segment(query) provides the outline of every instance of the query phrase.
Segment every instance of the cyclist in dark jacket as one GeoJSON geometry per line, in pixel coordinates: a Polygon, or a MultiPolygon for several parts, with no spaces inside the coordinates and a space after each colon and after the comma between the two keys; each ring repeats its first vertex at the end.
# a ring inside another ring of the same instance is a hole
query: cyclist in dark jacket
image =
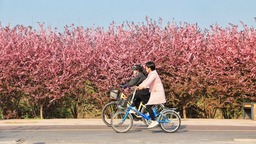
{"type": "MultiPolygon", "coordinates": [[[[143,67],[139,65],[135,65],[135,67],[134,65],[132,69],[134,73],[135,74],[137,75],[126,84],[125,83],[122,87],[124,88],[136,86],[139,86],[146,78],[145,74],[143,72],[143,67]]],[[[141,101],[145,104],[146,103],[148,102],[150,95],[149,90],[147,87],[146,89],[138,90],[137,90],[135,94],[134,101],[133,101],[136,107],[138,108],[139,105],[141,101]]]]}

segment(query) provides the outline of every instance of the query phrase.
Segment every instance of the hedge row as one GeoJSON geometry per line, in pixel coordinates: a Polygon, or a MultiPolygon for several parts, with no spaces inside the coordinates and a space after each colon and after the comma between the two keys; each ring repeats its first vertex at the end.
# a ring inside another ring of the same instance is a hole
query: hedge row
{"type": "Polygon", "coordinates": [[[4,118],[43,117],[47,118],[58,117],[82,117],[99,116],[102,106],[107,103],[109,99],[106,93],[110,87],[126,82],[132,76],[131,67],[135,64],[143,64],[150,60],[154,61],[163,81],[168,101],[166,105],[172,107],[178,107],[184,117],[198,117],[213,118],[217,114],[225,118],[238,118],[241,114],[241,102],[256,101],[256,33],[255,28],[248,28],[245,24],[241,31],[235,24],[225,28],[213,24],[209,29],[202,30],[195,24],[182,23],[178,24],[174,22],[163,26],[161,20],[157,22],[146,19],[146,24],[125,23],[121,25],[111,24],[108,29],[97,27],[86,28],[67,25],[62,33],[50,27],[46,28],[40,23],[40,30],[36,30],[31,27],[27,27],[20,25],[13,27],[8,26],[4,27],[0,26],[0,109],[4,118]]]}

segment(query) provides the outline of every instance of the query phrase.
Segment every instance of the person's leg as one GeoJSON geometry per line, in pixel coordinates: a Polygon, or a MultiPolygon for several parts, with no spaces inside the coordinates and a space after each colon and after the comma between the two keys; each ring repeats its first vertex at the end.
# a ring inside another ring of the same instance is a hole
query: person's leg
{"type": "Polygon", "coordinates": [[[141,100],[140,97],[142,94],[140,90],[137,90],[135,94],[135,96],[133,102],[133,107],[134,105],[137,109],[141,100]]]}
{"type": "Polygon", "coordinates": [[[151,120],[155,120],[155,118],[152,108],[153,105],[146,105],[146,108],[149,113],[151,120]]]}
{"type": "Polygon", "coordinates": [[[141,100],[140,98],[136,98],[134,102],[135,104],[135,106],[138,110],[141,100]]]}
{"type": "Polygon", "coordinates": [[[155,118],[152,108],[153,105],[146,105],[146,108],[150,115],[151,120],[152,120],[149,126],[148,127],[148,128],[152,128],[158,125],[158,123],[155,119],[155,118]]]}
{"type": "Polygon", "coordinates": [[[142,94],[141,93],[140,98],[144,105],[145,104],[148,102],[148,101],[150,97],[149,89],[143,89],[142,94]]]}

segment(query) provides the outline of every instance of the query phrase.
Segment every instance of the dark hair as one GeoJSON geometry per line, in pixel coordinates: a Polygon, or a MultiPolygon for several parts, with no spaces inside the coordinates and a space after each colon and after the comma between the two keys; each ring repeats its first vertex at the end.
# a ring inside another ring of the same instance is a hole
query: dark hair
{"type": "Polygon", "coordinates": [[[150,61],[146,63],[146,67],[150,68],[152,71],[155,70],[156,66],[155,68],[155,63],[151,61],[150,61]]]}
{"type": "Polygon", "coordinates": [[[139,72],[143,72],[143,67],[140,65],[134,65],[132,68],[132,70],[138,70],[139,72]]]}

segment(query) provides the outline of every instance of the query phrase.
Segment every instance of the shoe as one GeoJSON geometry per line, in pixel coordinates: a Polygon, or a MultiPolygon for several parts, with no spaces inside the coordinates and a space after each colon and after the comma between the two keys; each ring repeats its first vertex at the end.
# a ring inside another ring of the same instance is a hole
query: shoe
{"type": "Polygon", "coordinates": [[[124,110],[125,108],[119,105],[118,108],[124,110]]]}
{"type": "Polygon", "coordinates": [[[131,114],[135,114],[137,113],[131,110],[128,112],[131,114]]]}
{"type": "Polygon", "coordinates": [[[150,126],[149,124],[148,128],[152,128],[157,126],[159,123],[156,121],[151,121],[150,126]]]}

